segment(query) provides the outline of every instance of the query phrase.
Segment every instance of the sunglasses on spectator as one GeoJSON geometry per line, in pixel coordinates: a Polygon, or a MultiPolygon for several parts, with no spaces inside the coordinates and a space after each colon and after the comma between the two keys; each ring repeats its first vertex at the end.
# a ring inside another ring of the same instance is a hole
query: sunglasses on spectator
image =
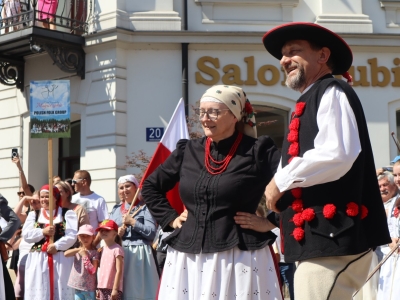
{"type": "Polygon", "coordinates": [[[82,180],[86,180],[86,178],[81,179],[73,180],[71,182],[72,186],[73,185],[82,181],[82,180]]]}
{"type": "Polygon", "coordinates": [[[21,192],[17,192],[17,195],[20,196],[25,196],[25,194],[22,190],[21,192]]]}

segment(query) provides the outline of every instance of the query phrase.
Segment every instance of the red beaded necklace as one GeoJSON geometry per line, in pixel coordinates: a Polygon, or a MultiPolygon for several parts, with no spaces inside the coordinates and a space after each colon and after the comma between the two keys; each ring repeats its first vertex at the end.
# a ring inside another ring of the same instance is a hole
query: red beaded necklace
{"type": "Polygon", "coordinates": [[[242,133],[239,133],[227,156],[221,161],[214,160],[210,153],[211,139],[207,138],[206,142],[205,151],[205,165],[208,172],[213,175],[217,175],[223,173],[226,169],[234,155],[240,142],[241,142],[243,135],[242,133]],[[219,166],[217,167],[213,167],[210,163],[210,159],[215,164],[219,166]]]}
{"type": "MultiPolygon", "coordinates": [[[[46,209],[43,209],[43,215],[45,219],[49,220],[49,217],[46,211],[46,209]]],[[[56,215],[58,212],[58,206],[55,207],[56,215]]]]}

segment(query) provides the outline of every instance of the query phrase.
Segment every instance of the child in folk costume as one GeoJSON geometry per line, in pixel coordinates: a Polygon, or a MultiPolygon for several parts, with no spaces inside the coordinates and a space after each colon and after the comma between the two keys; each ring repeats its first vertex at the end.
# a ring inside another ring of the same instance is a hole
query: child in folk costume
{"type": "Polygon", "coordinates": [[[105,245],[102,250],[100,264],[100,269],[98,279],[99,300],[122,300],[123,282],[123,268],[124,252],[121,246],[121,239],[118,233],[118,225],[112,220],[104,220],[96,230],[96,231],[100,231],[100,238],[104,241],[105,245]]]}
{"type": "Polygon", "coordinates": [[[78,248],[68,250],[64,253],[66,257],[74,257],[74,264],[72,268],[68,283],[68,286],[75,289],[75,299],[95,300],[96,280],[96,273],[99,262],[99,258],[100,254],[92,244],[95,237],[95,231],[91,225],[83,225],[79,228],[78,235],[78,239],[80,243],[80,247],[78,248]]]}
{"type": "Polygon", "coordinates": [[[49,213],[49,185],[44,185],[39,191],[41,206],[41,210],[30,212],[23,227],[22,234],[23,238],[29,243],[35,243],[30,250],[26,263],[25,284],[24,300],[41,300],[45,299],[56,300],[74,300],[74,290],[67,285],[73,262],[73,257],[65,257],[63,252],[73,246],[76,241],[77,229],[77,216],[72,210],[64,209],[60,206],[60,194],[57,188],[53,186],[53,192],[54,208],[53,215],[54,217],[52,226],[50,226],[49,213]],[[50,237],[54,237],[54,242],[50,244],[50,237]]]}

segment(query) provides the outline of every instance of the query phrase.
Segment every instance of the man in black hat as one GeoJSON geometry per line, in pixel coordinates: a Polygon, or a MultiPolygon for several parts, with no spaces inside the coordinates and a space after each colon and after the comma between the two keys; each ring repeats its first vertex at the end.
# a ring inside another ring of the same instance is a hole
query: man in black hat
{"type": "Polygon", "coordinates": [[[349,84],[332,76],[341,74],[351,82],[351,78],[347,72],[352,62],[352,52],[346,42],[336,34],[318,25],[311,23],[290,23],[276,27],[265,34],[263,42],[267,50],[279,60],[287,76],[286,85],[301,93],[292,116],[287,137],[283,142],[281,163],[276,174],[266,189],[267,206],[280,214],[272,214],[268,217],[276,226],[280,226],[284,246],[283,250],[287,262],[299,261],[295,276],[295,298],[300,300],[317,299],[352,299],[352,294],[361,287],[367,277],[372,257],[372,249],[380,245],[390,243],[385,214],[382,204],[375,173],[374,161],[365,118],[361,104],[356,94],[349,84]]]}

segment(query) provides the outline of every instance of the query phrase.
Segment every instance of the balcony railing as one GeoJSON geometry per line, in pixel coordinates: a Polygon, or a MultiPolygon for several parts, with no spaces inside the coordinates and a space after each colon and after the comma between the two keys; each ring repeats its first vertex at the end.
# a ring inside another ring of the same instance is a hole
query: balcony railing
{"type": "Polygon", "coordinates": [[[1,21],[0,35],[8,34],[14,32],[22,30],[29,27],[36,26],[64,32],[76,35],[81,35],[88,32],[87,20],[91,17],[92,5],[92,0],[7,0],[3,0],[1,7],[1,21]]]}

